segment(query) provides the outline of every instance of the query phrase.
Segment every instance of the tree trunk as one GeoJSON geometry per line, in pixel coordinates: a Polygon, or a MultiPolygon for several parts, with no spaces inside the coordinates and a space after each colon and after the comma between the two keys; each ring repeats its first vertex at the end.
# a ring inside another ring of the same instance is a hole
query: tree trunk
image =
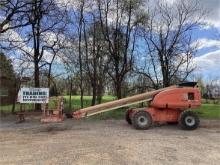
{"type": "Polygon", "coordinates": [[[91,104],[92,106],[96,104],[97,90],[97,86],[96,81],[94,81],[92,87],[93,91],[92,92],[92,103],[91,104]]]}
{"type": "Polygon", "coordinates": [[[121,84],[123,83],[121,81],[117,81],[116,83],[115,81],[116,95],[118,99],[121,99],[122,97],[122,88],[121,90],[122,86],[121,84]]]}
{"type": "Polygon", "coordinates": [[[52,64],[49,64],[48,78],[48,84],[47,85],[50,90],[51,80],[51,76],[52,64]]]}
{"type": "Polygon", "coordinates": [[[102,103],[102,95],[100,94],[98,95],[97,96],[97,103],[100,104],[102,103]]]}
{"type": "Polygon", "coordinates": [[[71,101],[72,97],[72,77],[70,80],[70,88],[69,101],[69,111],[71,111],[72,107],[72,99],[71,101]]]}
{"type": "MultiPolygon", "coordinates": [[[[35,65],[34,79],[35,83],[35,87],[38,88],[40,87],[40,79],[39,78],[40,74],[39,69],[38,62],[35,62],[34,67],[35,65]]],[[[35,111],[41,111],[41,104],[35,104],[35,111]]]]}
{"type": "Polygon", "coordinates": [[[163,86],[165,87],[169,87],[170,85],[170,81],[168,77],[168,72],[167,74],[166,70],[163,76],[163,86]]]}
{"type": "Polygon", "coordinates": [[[11,111],[12,114],[15,114],[15,108],[17,100],[18,93],[20,88],[20,81],[19,80],[15,80],[14,84],[15,90],[15,94],[13,99],[13,103],[11,111]]]}
{"type": "Polygon", "coordinates": [[[15,96],[14,95],[13,103],[11,111],[12,114],[15,114],[15,108],[16,104],[17,92],[15,96]]]}
{"type": "Polygon", "coordinates": [[[16,98],[14,98],[12,107],[11,112],[13,114],[15,114],[15,110],[16,102],[16,98]]]}
{"type": "Polygon", "coordinates": [[[82,56],[81,46],[82,38],[82,31],[83,15],[84,5],[84,1],[82,1],[80,12],[79,28],[79,35],[78,48],[79,58],[80,74],[80,96],[81,108],[83,108],[83,97],[84,93],[83,84],[83,75],[82,56]]]}
{"type": "MultiPolygon", "coordinates": [[[[83,84],[83,80],[82,67],[82,61],[80,57],[80,61],[79,59],[80,63],[80,96],[81,108],[83,108],[83,97],[84,93],[83,84]]],[[[81,55],[79,56],[81,57],[81,55]]]]}
{"type": "Polygon", "coordinates": [[[97,90],[97,79],[98,81],[97,74],[97,64],[96,59],[97,61],[96,56],[93,60],[94,69],[92,81],[92,86],[93,92],[92,105],[95,105],[96,104],[97,90]]]}
{"type": "Polygon", "coordinates": [[[163,78],[163,87],[167,87],[170,86],[170,81],[168,77],[168,72],[169,72],[166,65],[165,64],[164,59],[163,61],[163,57],[164,56],[160,55],[160,60],[161,70],[163,78]]]}
{"type": "Polygon", "coordinates": [[[99,86],[98,84],[97,93],[97,103],[100,104],[101,104],[102,100],[103,90],[103,86],[101,83],[99,86]]]}

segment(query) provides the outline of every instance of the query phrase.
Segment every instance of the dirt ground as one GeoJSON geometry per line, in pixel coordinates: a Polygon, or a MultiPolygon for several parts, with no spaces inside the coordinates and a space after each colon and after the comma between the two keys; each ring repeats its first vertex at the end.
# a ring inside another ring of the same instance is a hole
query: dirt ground
{"type": "Polygon", "coordinates": [[[35,164],[33,165],[62,164],[66,165],[71,164],[75,165],[80,164],[108,165],[113,164],[127,165],[160,164],[166,165],[181,164],[191,165],[189,164],[220,165],[220,121],[216,120],[202,120],[200,128],[194,131],[185,131],[181,130],[175,125],[167,125],[155,126],[149,130],[142,131],[134,129],[123,120],[75,120],[67,119],[62,123],[42,124],[36,119],[29,120],[25,123],[15,124],[13,117],[7,117],[0,120],[0,164],[4,165],[11,164],[35,164]]]}

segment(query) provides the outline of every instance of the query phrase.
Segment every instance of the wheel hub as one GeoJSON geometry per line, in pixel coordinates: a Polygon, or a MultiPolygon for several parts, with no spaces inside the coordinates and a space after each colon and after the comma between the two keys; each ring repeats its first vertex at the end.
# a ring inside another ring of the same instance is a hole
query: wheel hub
{"type": "Polygon", "coordinates": [[[185,119],[185,123],[189,126],[193,126],[195,123],[195,118],[191,116],[187,116],[185,119]]]}
{"type": "Polygon", "coordinates": [[[148,121],[146,117],[142,116],[141,115],[138,119],[138,122],[140,126],[144,126],[148,124],[148,121]]]}

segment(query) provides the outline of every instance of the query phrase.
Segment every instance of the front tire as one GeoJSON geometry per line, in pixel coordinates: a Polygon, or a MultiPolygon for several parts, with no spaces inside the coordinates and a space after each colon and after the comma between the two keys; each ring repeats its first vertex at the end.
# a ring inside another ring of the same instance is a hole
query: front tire
{"type": "Polygon", "coordinates": [[[198,128],[200,121],[198,116],[195,112],[189,111],[185,111],[180,114],[179,124],[182,129],[187,130],[196,130],[194,129],[198,128]]]}
{"type": "Polygon", "coordinates": [[[132,116],[132,123],[134,127],[135,128],[139,130],[145,130],[150,128],[152,124],[152,118],[150,114],[148,112],[144,111],[139,111],[135,112],[132,116]]]}

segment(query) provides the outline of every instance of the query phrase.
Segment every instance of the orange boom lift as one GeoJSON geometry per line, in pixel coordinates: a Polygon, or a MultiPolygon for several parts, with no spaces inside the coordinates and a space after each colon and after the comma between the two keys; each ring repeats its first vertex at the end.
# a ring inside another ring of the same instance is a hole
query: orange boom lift
{"type": "Polygon", "coordinates": [[[179,123],[180,127],[187,130],[192,130],[197,128],[199,124],[199,119],[196,113],[191,110],[200,106],[201,104],[201,95],[199,90],[197,86],[196,87],[197,82],[187,82],[189,83],[184,83],[177,85],[168,87],[153,91],[140,94],[126,98],[105,103],[78,110],[79,111],[73,112],[73,117],[78,119],[81,118],[91,116],[96,114],[126,106],[143,102],[148,102],[149,107],[143,108],[129,109],[126,113],[126,121],[137,129],[146,129],[150,128],[152,124],[156,122],[179,123]]]}

